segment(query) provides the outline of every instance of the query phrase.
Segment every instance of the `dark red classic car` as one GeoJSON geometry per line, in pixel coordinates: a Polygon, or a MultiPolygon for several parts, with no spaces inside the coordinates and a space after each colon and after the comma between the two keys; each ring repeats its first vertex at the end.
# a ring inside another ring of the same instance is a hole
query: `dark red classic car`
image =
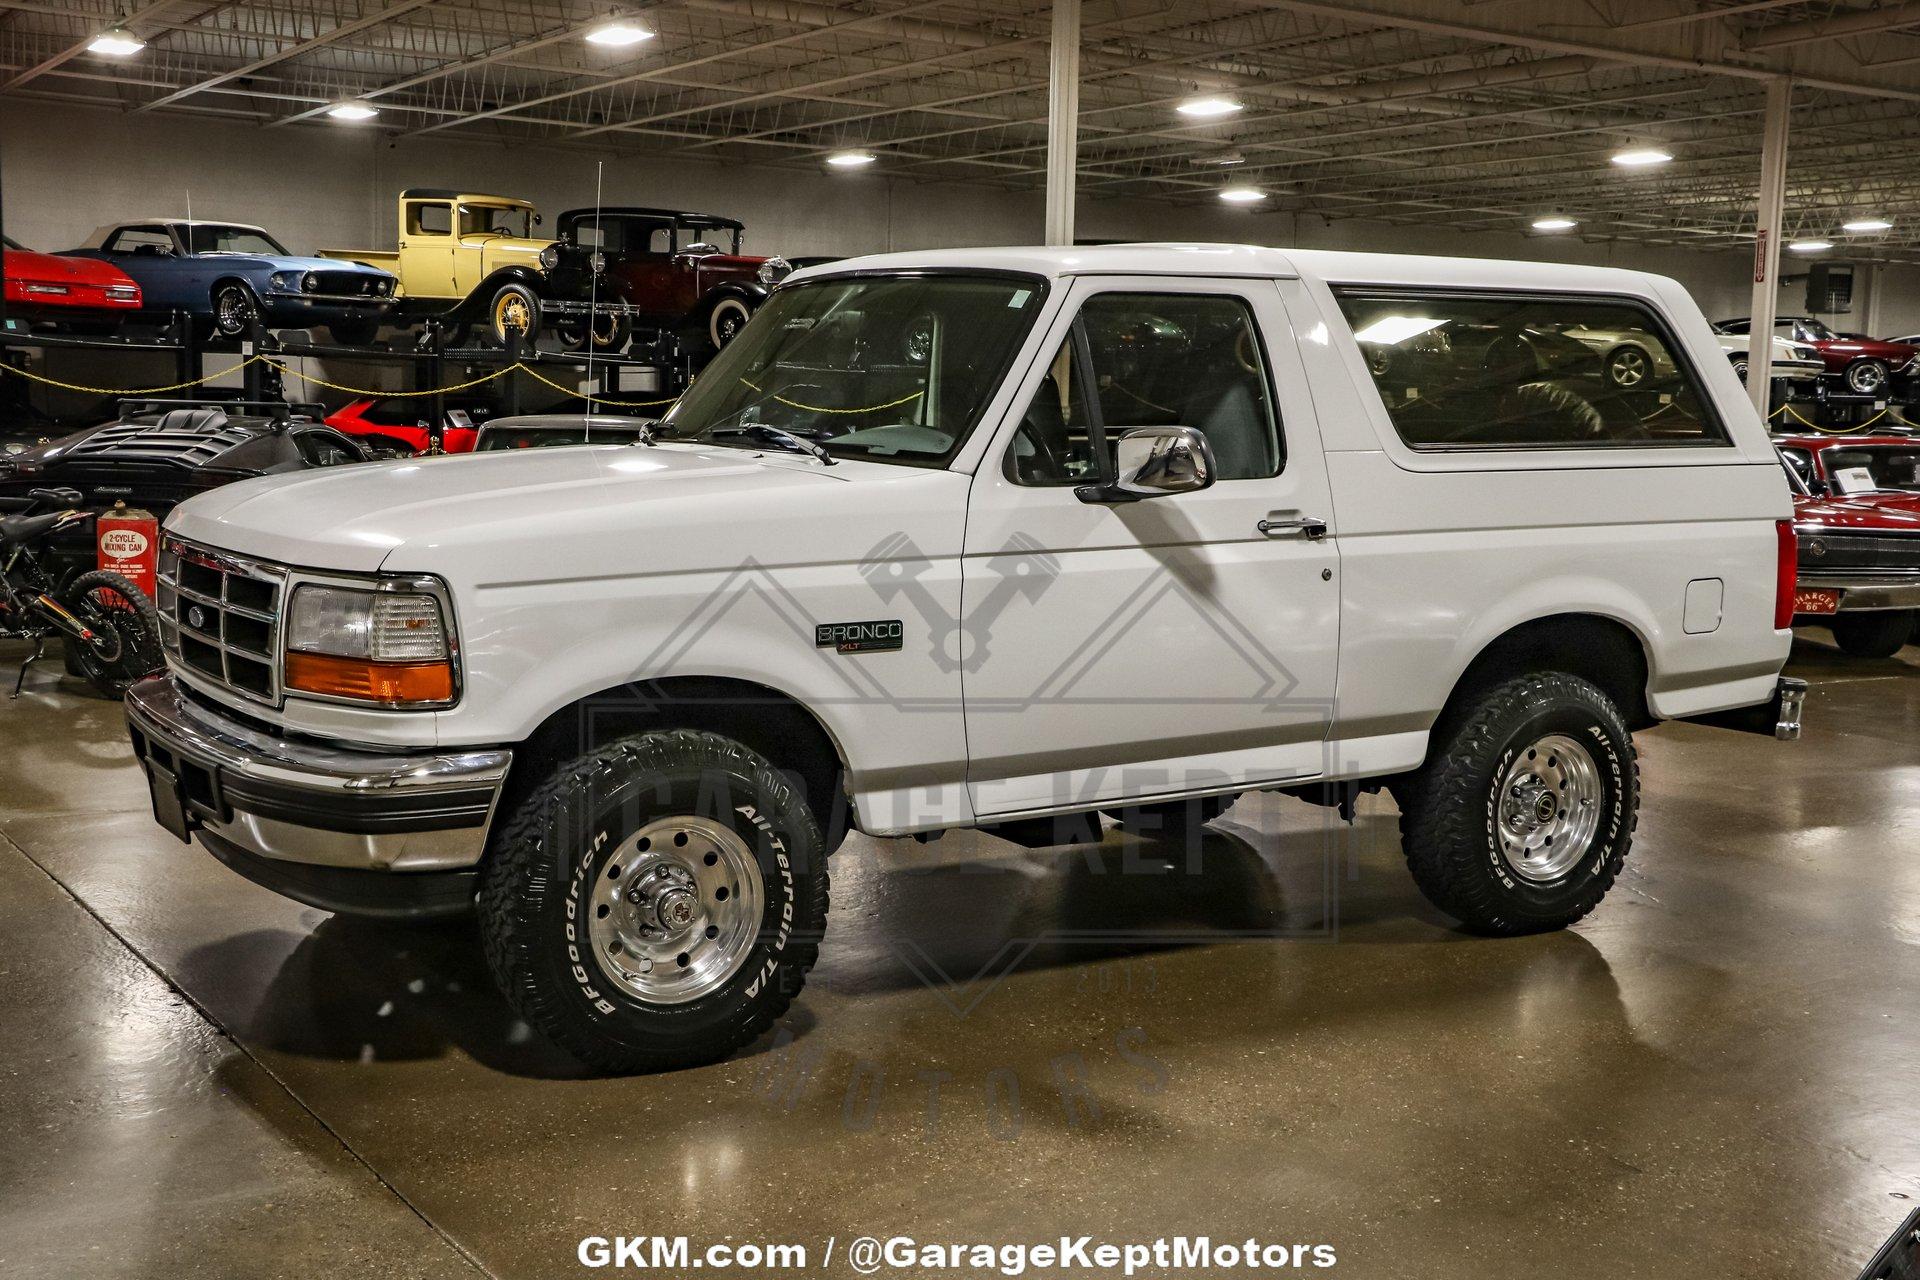
{"type": "Polygon", "coordinates": [[[142,304],[141,289],[129,276],[107,263],[88,259],[41,253],[26,249],[9,238],[2,238],[4,245],[2,256],[6,315],[32,322],[69,322],[83,328],[113,327],[124,316],[138,311],[142,304]]]}
{"type": "MultiPolygon", "coordinates": [[[[1861,395],[1878,395],[1889,390],[1897,378],[1906,381],[1920,374],[1920,347],[1868,338],[1842,337],[1816,318],[1805,316],[1776,317],[1775,335],[1813,347],[1824,360],[1827,374],[1839,380],[1846,391],[1861,395]]],[[[1741,318],[1718,322],[1713,328],[1724,334],[1748,335],[1751,327],[1749,319],[1741,318]]]]}
{"type": "Polygon", "coordinates": [[[1913,639],[1920,599],[1920,441],[1896,436],[1790,436],[1776,441],[1793,489],[1799,551],[1795,624],[1829,626],[1841,650],[1859,657],[1890,657],[1913,639]]]}
{"type": "MultiPolygon", "coordinates": [[[[557,219],[558,238],[598,250],[606,257],[606,277],[619,300],[634,310],[636,324],[674,331],[697,354],[711,354],[732,339],[776,283],[792,269],[786,259],[741,254],[744,224],[718,215],[639,207],[565,210],[557,219]]],[[[624,345],[625,335],[610,323],[593,334],[595,347],[612,350],[624,345]]]]}

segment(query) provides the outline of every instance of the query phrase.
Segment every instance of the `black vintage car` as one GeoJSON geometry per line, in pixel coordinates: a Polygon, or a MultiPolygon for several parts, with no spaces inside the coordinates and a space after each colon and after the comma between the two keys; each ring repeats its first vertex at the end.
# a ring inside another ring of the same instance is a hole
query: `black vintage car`
{"type": "MultiPolygon", "coordinates": [[[[0,496],[23,496],[37,488],[58,487],[78,490],[82,507],[105,511],[120,501],[162,517],[187,497],[242,479],[366,461],[371,457],[363,445],[324,423],[322,406],[236,401],[127,401],[118,418],[0,458],[0,496]]],[[[51,547],[50,561],[60,579],[91,567],[96,559],[90,525],[75,528],[51,547]]]]}

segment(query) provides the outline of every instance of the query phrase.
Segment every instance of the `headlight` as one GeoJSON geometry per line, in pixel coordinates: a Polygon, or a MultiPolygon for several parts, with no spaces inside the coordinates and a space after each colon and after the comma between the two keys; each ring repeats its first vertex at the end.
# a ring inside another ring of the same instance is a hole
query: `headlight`
{"type": "Polygon", "coordinates": [[[792,271],[791,265],[783,259],[776,257],[763,261],[756,274],[760,283],[771,286],[792,271]]]}
{"type": "Polygon", "coordinates": [[[272,272],[270,278],[272,287],[277,290],[290,290],[295,287],[293,273],[283,272],[272,272]]]}
{"type": "Polygon", "coordinates": [[[538,259],[541,266],[546,270],[551,271],[557,268],[561,259],[561,252],[557,244],[549,244],[540,251],[538,259]]]}
{"type": "Polygon", "coordinates": [[[451,636],[438,598],[433,594],[400,590],[369,590],[306,583],[295,590],[287,624],[284,684],[287,689],[394,706],[447,704],[454,694],[451,636]]]}
{"type": "Polygon", "coordinates": [[[301,276],[300,286],[303,291],[309,293],[316,292],[319,286],[319,279],[316,273],[308,272],[301,276]]]}
{"type": "Polygon", "coordinates": [[[591,256],[590,263],[592,272],[597,275],[605,272],[607,258],[603,252],[596,251],[591,256]]]}

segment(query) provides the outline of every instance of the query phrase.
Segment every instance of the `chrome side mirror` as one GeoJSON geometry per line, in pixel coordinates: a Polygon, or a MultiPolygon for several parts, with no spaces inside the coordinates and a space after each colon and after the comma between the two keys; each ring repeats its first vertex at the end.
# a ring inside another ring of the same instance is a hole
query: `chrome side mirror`
{"type": "Polygon", "coordinates": [[[1079,495],[1086,501],[1123,502],[1201,490],[1211,486],[1215,478],[1216,463],[1207,436],[1193,428],[1182,426],[1157,426],[1129,430],[1115,444],[1115,479],[1110,486],[1088,486],[1094,491],[1091,496],[1084,488],[1079,495]]]}

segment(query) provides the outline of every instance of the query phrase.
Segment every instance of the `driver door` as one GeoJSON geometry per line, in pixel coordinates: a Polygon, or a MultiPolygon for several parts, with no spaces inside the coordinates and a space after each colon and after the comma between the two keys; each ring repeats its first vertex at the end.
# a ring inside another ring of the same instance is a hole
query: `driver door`
{"type": "Polygon", "coordinates": [[[1334,690],[1339,626],[1338,553],[1323,452],[1285,306],[1273,281],[1103,277],[1077,279],[1043,348],[1050,356],[1027,372],[1012,422],[1003,423],[973,480],[965,542],[961,649],[971,800],[982,818],[1304,778],[1321,774],[1334,690]],[[1126,503],[1088,502],[1075,491],[1111,471],[1099,451],[1131,427],[1192,426],[1207,437],[1217,463],[1211,488],[1126,503]]]}

